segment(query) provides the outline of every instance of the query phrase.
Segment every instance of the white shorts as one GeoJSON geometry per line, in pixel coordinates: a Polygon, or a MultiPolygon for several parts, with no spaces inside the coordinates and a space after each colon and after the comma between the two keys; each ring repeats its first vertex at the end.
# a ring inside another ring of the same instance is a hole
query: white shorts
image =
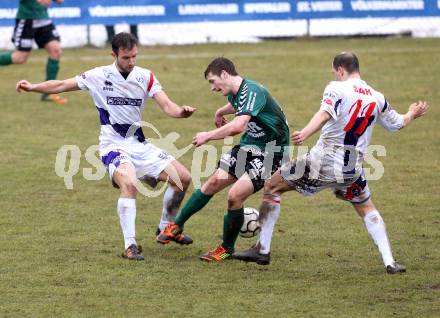
{"type": "Polygon", "coordinates": [[[356,174],[339,183],[336,179],[322,180],[311,177],[311,169],[312,163],[310,157],[310,152],[306,156],[296,159],[282,165],[280,169],[280,175],[292,190],[296,191],[306,196],[313,195],[327,188],[331,188],[337,198],[356,204],[360,204],[366,202],[371,196],[367,181],[365,178],[363,168],[360,172],[360,174],[356,174]]]}
{"type": "Polygon", "coordinates": [[[138,179],[152,179],[156,182],[161,172],[175,159],[175,158],[156,146],[148,142],[141,143],[137,142],[129,145],[121,145],[115,144],[107,145],[101,152],[101,160],[107,169],[112,180],[113,180],[113,175],[117,167],[122,163],[128,162],[133,165],[138,179]]]}

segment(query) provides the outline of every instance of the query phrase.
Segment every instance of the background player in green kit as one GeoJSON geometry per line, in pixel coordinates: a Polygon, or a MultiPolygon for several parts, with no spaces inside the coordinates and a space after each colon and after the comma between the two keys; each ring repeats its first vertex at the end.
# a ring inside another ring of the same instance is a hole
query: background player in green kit
{"type": "MultiPolygon", "coordinates": [[[[14,52],[4,52],[0,53],[0,65],[21,64],[25,64],[31,52],[34,39],[39,48],[45,48],[49,55],[46,66],[46,80],[52,80],[56,78],[59,68],[59,62],[62,52],[60,44],[60,37],[54,25],[50,19],[47,11],[47,7],[52,4],[52,0],[20,0],[12,40],[16,48],[14,52]]],[[[59,95],[55,94],[42,94],[42,100],[47,100],[55,102],[62,105],[68,101],[59,95]]],[[[61,4],[65,0],[56,0],[56,2],[61,4]]]]}
{"type": "Polygon", "coordinates": [[[178,242],[183,230],[184,223],[194,214],[203,208],[216,193],[231,185],[228,195],[228,210],[224,217],[223,242],[215,249],[200,256],[203,261],[219,261],[231,257],[244,218],[243,209],[244,202],[249,196],[263,188],[265,179],[270,177],[271,173],[279,167],[283,158],[284,149],[289,143],[289,130],[285,116],[279,104],[262,85],[252,80],[244,79],[236,72],[234,64],[228,59],[221,57],[213,60],[208,66],[204,74],[211,86],[212,91],[220,92],[228,98],[228,103],[216,111],[215,116],[216,129],[206,132],[199,132],[193,139],[193,145],[200,146],[211,140],[216,140],[242,133],[240,144],[233,147],[231,151],[222,155],[218,168],[202,187],[194,192],[177,217],[175,223],[171,223],[156,237],[159,243],[166,244],[172,241],[178,242]],[[229,124],[223,116],[229,114],[235,114],[235,118],[229,124]]]}

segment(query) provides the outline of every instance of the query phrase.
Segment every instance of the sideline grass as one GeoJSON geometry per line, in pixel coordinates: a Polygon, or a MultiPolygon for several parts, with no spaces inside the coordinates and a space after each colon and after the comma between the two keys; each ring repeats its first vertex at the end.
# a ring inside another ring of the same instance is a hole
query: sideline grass
{"type": "MultiPolygon", "coordinates": [[[[232,58],[241,74],[264,84],[283,105],[292,130],[301,128],[318,108],[323,88],[331,78],[330,63],[335,53],[350,49],[359,55],[363,78],[384,93],[398,111],[404,112],[411,101],[425,98],[431,105],[429,115],[393,136],[377,126],[372,143],[386,146],[387,156],[379,158],[386,169],[383,179],[369,183],[375,202],[386,221],[395,256],[408,266],[406,275],[386,276],[378,253],[360,220],[349,205],[335,199],[328,191],[308,199],[291,192],[284,197],[281,216],[273,240],[272,263],[267,267],[233,261],[207,265],[198,260],[198,255],[216,246],[220,240],[226,193],[221,193],[201,212],[190,220],[186,228],[196,241],[191,247],[161,246],[155,243],[154,235],[161,209],[161,198],[138,198],[137,239],[144,246],[146,261],[135,263],[118,258],[122,244],[115,204],[119,193],[111,187],[107,177],[98,181],[85,181],[81,169],[92,167],[84,158],[86,148],[97,143],[99,124],[91,98],[84,92],[68,93],[69,105],[57,106],[40,102],[37,95],[19,95],[14,93],[15,82],[22,78],[37,81],[43,80],[45,52],[34,52],[26,66],[0,67],[0,90],[2,98],[0,176],[0,198],[2,215],[0,223],[0,317],[92,316],[97,317],[204,317],[208,316],[239,317],[440,317],[439,182],[439,120],[440,40],[391,39],[341,40],[305,40],[242,45],[209,45],[141,48],[139,65],[153,70],[169,95],[177,102],[197,106],[198,110],[193,119],[175,120],[166,117],[151,103],[147,104],[144,119],[153,123],[165,135],[176,130],[182,137],[176,143],[179,148],[188,145],[196,131],[211,129],[215,109],[225,103],[224,98],[211,92],[202,74],[212,57],[223,55],[232,58]],[[74,190],[68,190],[54,171],[56,152],[64,144],[78,145],[82,152],[80,173],[74,176],[74,190]]],[[[112,63],[108,50],[84,48],[65,50],[60,78],[70,77],[95,66],[112,63]]],[[[193,153],[192,149],[180,159],[187,167],[191,167],[193,153]]],[[[254,240],[239,239],[238,248],[247,248],[254,240]]],[[[260,196],[256,194],[247,205],[257,207],[260,196]]]]}

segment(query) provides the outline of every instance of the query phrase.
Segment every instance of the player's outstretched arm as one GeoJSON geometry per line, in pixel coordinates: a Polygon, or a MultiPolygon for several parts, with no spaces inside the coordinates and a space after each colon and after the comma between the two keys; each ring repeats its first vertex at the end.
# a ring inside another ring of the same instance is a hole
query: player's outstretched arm
{"type": "Polygon", "coordinates": [[[294,131],[292,134],[291,138],[292,142],[296,145],[300,145],[307,139],[322,128],[325,123],[331,118],[331,116],[328,112],[321,110],[319,110],[312,118],[308,124],[300,131],[294,131]]]}
{"type": "Polygon", "coordinates": [[[196,134],[193,138],[193,144],[197,147],[202,145],[211,140],[215,140],[222,139],[228,136],[233,136],[238,134],[242,132],[246,129],[248,123],[251,118],[251,115],[241,115],[234,118],[234,120],[224,125],[219,128],[206,132],[200,132],[196,134]]]}
{"type": "Polygon", "coordinates": [[[51,94],[55,94],[70,91],[79,90],[79,88],[75,78],[71,78],[64,80],[54,80],[46,81],[41,83],[33,84],[25,80],[20,80],[16,85],[16,90],[20,93],[21,91],[32,92],[44,93],[51,94]]]}
{"type": "Polygon", "coordinates": [[[197,109],[186,105],[180,106],[175,103],[169,99],[165,92],[161,91],[156,93],[153,97],[156,102],[167,115],[174,118],[186,118],[191,116],[196,110],[197,109]]]}
{"type": "Polygon", "coordinates": [[[401,129],[408,126],[413,120],[422,116],[425,115],[428,110],[429,106],[426,101],[420,101],[413,103],[410,105],[407,113],[403,115],[404,119],[404,121],[403,125],[401,129]]]}

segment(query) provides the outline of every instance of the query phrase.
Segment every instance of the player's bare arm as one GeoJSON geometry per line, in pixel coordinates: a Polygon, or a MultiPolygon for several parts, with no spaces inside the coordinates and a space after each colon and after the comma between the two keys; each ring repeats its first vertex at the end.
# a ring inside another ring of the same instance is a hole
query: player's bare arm
{"type": "Polygon", "coordinates": [[[321,129],[326,122],[331,118],[331,116],[328,112],[321,110],[319,110],[312,118],[308,124],[300,131],[294,131],[291,136],[291,138],[292,142],[296,145],[300,145],[307,139],[321,129]]]}
{"type": "MultiPolygon", "coordinates": [[[[46,6],[44,7],[49,7],[51,5],[53,1],[51,0],[37,0],[37,2],[41,5],[46,6]]],[[[55,0],[56,3],[60,4],[64,3],[64,0],[55,0]]]]}
{"type": "MultiPolygon", "coordinates": [[[[37,0],[37,2],[41,5],[45,6],[46,7],[50,6],[52,4],[52,0],[37,0]]],[[[59,3],[61,2],[56,1],[59,3]]]]}
{"type": "Polygon", "coordinates": [[[223,116],[230,114],[234,114],[235,112],[234,108],[233,107],[230,103],[227,104],[217,110],[215,114],[215,126],[218,128],[223,126],[228,123],[227,119],[223,116]]]}
{"type": "Polygon", "coordinates": [[[242,133],[246,128],[248,123],[252,116],[246,115],[242,115],[234,118],[234,120],[230,122],[219,128],[206,132],[200,132],[196,134],[193,138],[193,144],[197,147],[206,143],[211,140],[215,140],[222,139],[228,136],[233,136],[242,133]]]}
{"type": "Polygon", "coordinates": [[[16,89],[19,94],[22,90],[28,92],[34,92],[52,94],[78,90],[80,89],[75,78],[72,78],[64,80],[51,80],[35,84],[31,83],[26,80],[20,80],[16,85],[16,89]]]}
{"type": "Polygon", "coordinates": [[[191,116],[196,110],[197,109],[186,105],[180,106],[175,103],[169,99],[165,92],[161,91],[157,93],[155,93],[153,98],[162,110],[163,111],[169,116],[175,118],[186,118],[191,116]]]}
{"type": "Polygon", "coordinates": [[[409,107],[408,111],[404,116],[404,123],[401,129],[408,126],[413,120],[420,117],[425,115],[428,110],[429,106],[426,101],[417,101],[419,102],[412,103],[409,107]]]}

